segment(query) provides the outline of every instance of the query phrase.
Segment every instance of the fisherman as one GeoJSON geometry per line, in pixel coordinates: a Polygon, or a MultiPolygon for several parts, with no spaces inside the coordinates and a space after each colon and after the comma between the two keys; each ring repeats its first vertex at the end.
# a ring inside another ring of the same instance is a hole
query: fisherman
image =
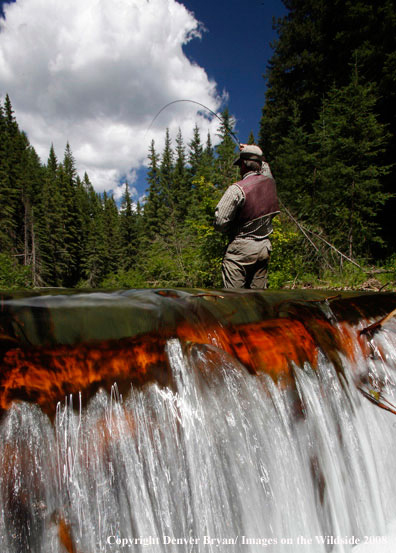
{"type": "Polygon", "coordinates": [[[228,234],[230,238],[222,263],[222,277],[225,288],[241,288],[262,289],[267,288],[267,279],[268,265],[272,248],[269,236],[273,231],[272,222],[273,217],[279,212],[279,208],[276,190],[276,185],[268,165],[265,161],[262,150],[256,145],[241,144],[239,157],[234,162],[240,169],[241,180],[229,186],[217,206],[215,212],[214,226],[216,230],[228,234]]]}

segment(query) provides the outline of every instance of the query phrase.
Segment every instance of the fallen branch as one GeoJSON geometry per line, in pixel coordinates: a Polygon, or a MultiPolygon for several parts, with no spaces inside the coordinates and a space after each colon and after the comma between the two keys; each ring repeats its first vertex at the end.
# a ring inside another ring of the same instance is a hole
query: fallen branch
{"type": "Polygon", "coordinates": [[[393,317],[396,315],[396,309],[394,309],[388,314],[382,318],[378,321],[361,330],[359,335],[372,334],[375,332],[393,317]]]}
{"type": "Polygon", "coordinates": [[[308,229],[306,230],[321,240],[342,257],[357,267],[364,272],[368,272],[367,270],[362,267],[362,266],[352,259],[344,254],[333,245],[330,243],[325,239],[318,234],[308,229]]]}
{"type": "Polygon", "coordinates": [[[390,274],[395,273],[395,269],[373,269],[365,271],[370,274],[390,274]]]}
{"type": "Polygon", "coordinates": [[[396,407],[386,399],[381,397],[381,393],[375,390],[370,390],[368,391],[363,389],[362,387],[358,387],[358,390],[370,401],[379,407],[391,413],[396,415],[396,407]],[[384,401],[385,402],[389,405],[385,405],[384,401]]]}
{"type": "Polygon", "coordinates": [[[220,298],[220,299],[224,299],[224,296],[218,294],[206,293],[198,293],[190,296],[191,297],[195,298],[198,297],[212,297],[216,299],[216,300],[220,298]]]}
{"type": "MultiPolygon", "coordinates": [[[[313,231],[303,226],[290,212],[280,200],[281,207],[291,219],[294,223],[304,235],[318,253],[319,253],[319,249],[309,236],[306,234],[309,233],[317,238],[321,240],[328,246],[343,258],[353,264],[361,270],[366,273],[370,273],[372,271],[368,271],[355,261],[340,251],[336,247],[321,236],[313,231]]],[[[332,271],[333,269],[329,263],[325,261],[328,266],[332,271]]]]}
{"type": "Polygon", "coordinates": [[[381,291],[391,283],[388,282],[386,283],[382,286],[380,287],[378,291],[381,291]]]}
{"type": "MultiPolygon", "coordinates": [[[[291,213],[279,199],[279,201],[283,209],[289,217],[303,234],[305,237],[311,244],[317,253],[320,253],[318,248],[316,245],[306,233],[307,229],[300,224],[291,213]]],[[[333,269],[329,263],[325,260],[324,260],[326,264],[330,270],[334,270],[333,269]]]]}

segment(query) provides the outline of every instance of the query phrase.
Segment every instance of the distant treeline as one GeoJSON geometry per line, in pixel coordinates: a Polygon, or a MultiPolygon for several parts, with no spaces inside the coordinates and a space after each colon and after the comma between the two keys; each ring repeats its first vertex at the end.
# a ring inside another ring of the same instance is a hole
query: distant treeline
{"type": "Polygon", "coordinates": [[[58,160],[52,146],[46,166],[42,164],[24,132],[20,131],[14,115],[8,95],[0,111],[0,287],[36,286],[78,287],[139,286],[220,286],[220,264],[224,239],[215,234],[212,225],[214,208],[225,186],[237,177],[232,164],[235,154],[235,144],[227,133],[232,125],[227,109],[223,114],[224,120],[219,129],[220,143],[214,149],[209,134],[203,145],[197,126],[190,144],[186,146],[179,131],[174,149],[167,130],[164,149],[160,156],[156,151],[153,141],[150,148],[147,197],[143,205],[133,203],[127,183],[119,208],[111,195],[96,193],[86,173],[81,179],[77,174],[71,148],[67,143],[62,163],[58,160]]]}
{"type": "MultiPolygon", "coordinates": [[[[277,286],[327,274],[343,273],[347,257],[362,265],[384,264],[393,267],[396,260],[394,247],[396,112],[396,14],[393,1],[343,0],[284,0],[289,13],[277,22],[278,37],[267,72],[267,93],[261,121],[259,141],[274,173],[283,207],[281,216],[275,219],[274,248],[270,268],[270,285],[277,286]]],[[[232,164],[237,148],[227,132],[234,127],[227,109],[223,113],[223,121],[218,130],[219,144],[213,149],[210,136],[202,138],[196,127],[191,141],[185,145],[180,131],[173,145],[167,130],[163,152],[157,152],[153,141],[150,148],[146,198],[142,205],[133,204],[127,184],[120,208],[109,194],[96,194],[87,174],[78,177],[70,146],[66,146],[63,161],[59,162],[52,147],[47,164],[43,165],[15,119],[8,95],[0,112],[0,287],[28,286],[105,287],[164,286],[217,287],[221,285],[220,268],[225,239],[213,230],[212,223],[215,206],[225,188],[238,177],[232,164]]]]}

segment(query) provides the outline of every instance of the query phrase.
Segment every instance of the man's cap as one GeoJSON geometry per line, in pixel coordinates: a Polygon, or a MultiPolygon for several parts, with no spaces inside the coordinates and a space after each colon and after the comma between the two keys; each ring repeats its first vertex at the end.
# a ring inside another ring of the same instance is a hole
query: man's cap
{"type": "Polygon", "coordinates": [[[241,150],[238,158],[234,161],[233,165],[240,165],[242,160],[248,160],[255,161],[260,163],[264,160],[264,156],[262,151],[260,147],[251,143],[250,145],[241,145],[241,150]]]}

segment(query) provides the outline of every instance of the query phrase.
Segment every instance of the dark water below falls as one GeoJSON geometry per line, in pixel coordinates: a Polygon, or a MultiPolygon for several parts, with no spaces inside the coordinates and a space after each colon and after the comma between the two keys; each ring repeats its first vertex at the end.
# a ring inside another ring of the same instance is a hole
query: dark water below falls
{"type": "Polygon", "coordinates": [[[0,461],[0,553],[86,553],[131,551],[172,552],[298,553],[396,551],[396,417],[394,413],[396,368],[396,318],[389,316],[396,307],[396,294],[334,295],[323,292],[215,292],[162,290],[0,297],[0,461]]]}

